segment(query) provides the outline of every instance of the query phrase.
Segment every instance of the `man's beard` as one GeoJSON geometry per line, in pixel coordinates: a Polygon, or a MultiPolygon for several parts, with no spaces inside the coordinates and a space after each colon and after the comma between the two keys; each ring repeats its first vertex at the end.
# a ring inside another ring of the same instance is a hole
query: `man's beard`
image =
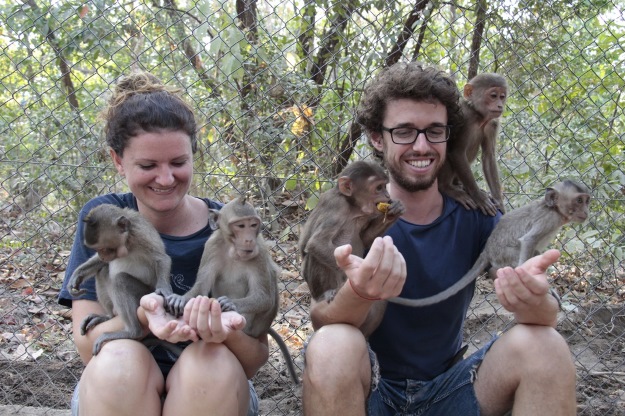
{"type": "Polygon", "coordinates": [[[436,180],[436,179],[442,165],[441,163],[435,171],[430,176],[408,177],[404,174],[400,168],[389,160],[385,160],[384,163],[388,170],[390,176],[395,184],[406,191],[410,192],[414,192],[426,190],[433,186],[436,180]]]}

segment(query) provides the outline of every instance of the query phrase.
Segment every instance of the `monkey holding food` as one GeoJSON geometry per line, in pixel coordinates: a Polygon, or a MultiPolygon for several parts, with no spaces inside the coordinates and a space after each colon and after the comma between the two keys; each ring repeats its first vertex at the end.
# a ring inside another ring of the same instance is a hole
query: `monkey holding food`
{"type": "Polygon", "coordinates": [[[589,190],[583,185],[570,180],[566,180],[546,189],[544,197],[533,201],[502,216],[489,238],[482,252],[470,270],[457,282],[445,290],[433,296],[417,299],[391,298],[390,302],[413,307],[430,305],[441,302],[459,292],[479,276],[487,268],[490,276],[494,281],[496,270],[507,266],[514,267],[519,266],[532,257],[544,251],[562,227],[570,222],[577,223],[583,223],[588,217],[591,196],[589,190]]]}
{"type": "Polygon", "coordinates": [[[124,330],[102,333],[93,345],[93,356],[98,354],[104,342],[120,338],[138,339],[144,334],[136,313],[141,296],[155,291],[164,296],[171,294],[170,275],[171,258],[166,254],[164,245],[159,235],[150,222],[143,218],[139,212],[128,208],[123,208],[110,204],[101,204],[90,210],[85,219],[84,244],[97,252],[74,271],[68,284],[69,291],[74,296],[78,296],[86,292],[79,287],[84,280],[95,277],[97,298],[105,311],[105,315],[92,314],[86,317],[81,324],[81,332],[84,336],[90,329],[116,315],[120,315],[125,325],[124,330]]]}
{"type": "Polygon", "coordinates": [[[299,382],[287,347],[277,332],[270,327],[279,308],[278,279],[281,270],[274,262],[260,232],[261,220],[253,206],[242,196],[231,201],[220,210],[210,210],[209,223],[214,232],[206,243],[195,283],[191,289],[183,295],[173,294],[165,296],[165,307],[175,316],[182,315],[185,304],[192,298],[202,295],[210,295],[218,300],[223,312],[234,311],[244,316],[247,321],[243,331],[254,338],[268,332],[275,340],[284,356],[290,375],[294,382],[299,382]]]}
{"type": "MultiPolygon", "coordinates": [[[[400,201],[392,201],[386,188],[388,178],[382,167],[376,163],[364,161],[356,161],[346,167],[339,175],[336,186],[321,195],[318,203],[309,216],[300,237],[298,245],[302,258],[301,272],[309,287],[312,298],[316,301],[332,301],[336,292],[346,281],[346,274],[337,266],[333,251],[340,245],[350,244],[354,255],[363,257],[365,252],[371,245],[376,237],[380,236],[399,219],[405,211],[400,201]]],[[[381,301],[371,307],[369,314],[360,329],[365,334],[370,334],[382,318],[386,303],[381,301]]]]}
{"type": "Polygon", "coordinates": [[[486,214],[494,216],[498,209],[505,213],[502,189],[497,163],[496,150],[500,127],[500,117],[505,109],[508,88],[506,79],[498,74],[484,73],[473,77],[464,87],[464,97],[460,100],[463,118],[463,125],[453,126],[452,137],[449,142],[447,153],[447,160],[438,176],[439,189],[455,199],[468,209],[478,208],[486,214]],[[490,200],[489,195],[479,189],[471,169],[471,165],[475,160],[481,148],[481,163],[485,179],[495,203],[490,200]]]}

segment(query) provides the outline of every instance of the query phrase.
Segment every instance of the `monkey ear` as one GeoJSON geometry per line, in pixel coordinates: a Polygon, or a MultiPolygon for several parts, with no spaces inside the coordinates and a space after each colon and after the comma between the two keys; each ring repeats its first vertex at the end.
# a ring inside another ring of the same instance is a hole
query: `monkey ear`
{"type": "Polygon", "coordinates": [[[342,194],[347,196],[351,196],[353,191],[352,186],[352,181],[350,177],[348,176],[343,176],[338,178],[338,188],[339,190],[342,194]]]}
{"type": "Polygon", "coordinates": [[[130,220],[124,216],[120,216],[117,220],[116,222],[117,226],[121,232],[126,232],[129,230],[130,226],[130,220]]]}
{"type": "Polygon", "coordinates": [[[209,226],[213,231],[218,229],[219,227],[218,221],[219,217],[219,211],[214,209],[209,209],[209,214],[208,218],[209,226]]]}
{"type": "Polygon", "coordinates": [[[464,87],[464,97],[467,98],[471,97],[473,90],[473,86],[470,84],[466,84],[464,87]]]}
{"type": "Polygon", "coordinates": [[[558,196],[558,192],[556,189],[552,188],[546,188],[545,199],[545,200],[547,207],[553,207],[557,205],[558,196]]]}

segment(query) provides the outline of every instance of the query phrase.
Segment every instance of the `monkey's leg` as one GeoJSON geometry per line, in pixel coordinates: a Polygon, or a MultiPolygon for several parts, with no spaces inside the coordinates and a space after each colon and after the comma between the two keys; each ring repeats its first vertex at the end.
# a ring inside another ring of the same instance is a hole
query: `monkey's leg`
{"type": "Polygon", "coordinates": [[[81,324],[81,335],[85,335],[91,329],[101,323],[111,319],[111,316],[108,315],[90,314],[86,317],[85,317],[81,324]]]}
{"type": "Polygon", "coordinates": [[[105,342],[117,339],[139,339],[143,334],[143,330],[141,325],[137,316],[137,309],[139,305],[140,298],[144,295],[153,292],[153,288],[149,287],[136,279],[128,273],[119,273],[112,277],[112,290],[111,294],[115,311],[121,318],[125,325],[125,330],[104,333],[98,337],[93,347],[93,354],[97,355],[105,342]]]}
{"type": "Polygon", "coordinates": [[[296,373],[295,366],[287,346],[281,337],[273,328],[268,328],[268,334],[274,339],[282,353],[289,373],[295,385],[299,385],[299,380],[296,373]]]}

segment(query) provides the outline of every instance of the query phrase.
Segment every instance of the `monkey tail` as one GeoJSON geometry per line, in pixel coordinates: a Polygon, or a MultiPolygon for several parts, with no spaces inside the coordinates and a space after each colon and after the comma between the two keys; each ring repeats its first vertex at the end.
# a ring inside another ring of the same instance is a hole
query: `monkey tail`
{"type": "Polygon", "coordinates": [[[418,299],[411,299],[396,297],[388,299],[389,302],[405,306],[414,307],[423,307],[441,302],[456,294],[467,286],[479,276],[490,265],[486,255],[482,252],[470,270],[459,280],[454,284],[445,290],[435,295],[429,297],[418,299]]]}
{"type": "Polygon", "coordinates": [[[299,385],[299,379],[296,373],[295,366],[287,346],[286,345],[281,337],[273,328],[269,328],[268,332],[276,342],[282,353],[289,373],[295,385],[299,385]]]}

